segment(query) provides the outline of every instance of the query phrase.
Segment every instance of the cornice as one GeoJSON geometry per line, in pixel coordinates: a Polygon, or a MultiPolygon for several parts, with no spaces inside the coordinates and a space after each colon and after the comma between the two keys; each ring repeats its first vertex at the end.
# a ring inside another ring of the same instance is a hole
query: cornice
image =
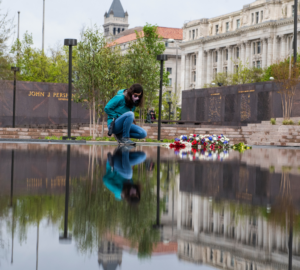
{"type": "MultiPolygon", "coordinates": [[[[257,24],[248,26],[244,26],[239,29],[225,33],[224,33],[217,35],[202,37],[198,39],[193,40],[184,42],[182,42],[180,47],[187,47],[187,46],[203,44],[210,42],[215,41],[226,39],[230,37],[240,37],[243,33],[260,29],[269,28],[275,28],[279,26],[285,25],[294,24],[294,22],[293,18],[285,18],[287,19],[273,20],[272,20],[257,24]]],[[[300,22],[300,17],[298,17],[298,22],[300,22]]]]}

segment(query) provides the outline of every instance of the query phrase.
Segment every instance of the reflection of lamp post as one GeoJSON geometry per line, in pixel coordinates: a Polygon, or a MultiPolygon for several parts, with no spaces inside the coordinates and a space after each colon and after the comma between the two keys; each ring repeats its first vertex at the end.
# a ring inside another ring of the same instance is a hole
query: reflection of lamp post
{"type": "Polygon", "coordinates": [[[161,134],[161,113],[162,101],[162,97],[163,79],[163,67],[164,61],[167,61],[168,59],[167,55],[158,55],[157,58],[157,60],[161,62],[160,75],[160,84],[159,101],[159,112],[158,129],[158,139],[160,142],[161,134]]]}
{"type": "Polygon", "coordinates": [[[11,71],[15,72],[14,73],[14,84],[13,99],[13,128],[15,128],[15,110],[16,94],[16,72],[19,72],[20,71],[19,67],[11,67],[11,71]]]}
{"type": "Polygon", "coordinates": [[[160,229],[162,227],[160,223],[160,146],[158,146],[157,149],[157,204],[156,221],[156,225],[154,225],[155,230],[156,229],[160,229]]]}
{"type": "Polygon", "coordinates": [[[170,110],[172,102],[171,97],[171,91],[168,91],[166,96],[166,100],[169,106],[169,119],[170,121],[171,108],[170,110]]]}
{"type": "Polygon", "coordinates": [[[64,41],[64,45],[67,46],[69,46],[69,73],[68,92],[68,135],[67,137],[63,137],[64,141],[66,139],[76,139],[71,137],[71,108],[72,90],[72,48],[73,46],[77,46],[77,40],[75,39],[65,39],[64,41]]]}
{"type": "Polygon", "coordinates": [[[11,260],[11,264],[13,264],[13,257],[14,239],[14,215],[13,198],[13,188],[14,170],[14,150],[12,150],[11,167],[11,189],[10,202],[10,206],[12,210],[12,243],[11,260]]]}
{"type": "Polygon", "coordinates": [[[59,238],[59,242],[65,244],[70,244],[72,239],[72,235],[68,235],[68,212],[69,194],[69,187],[70,169],[70,145],[67,145],[67,159],[66,174],[65,193],[65,208],[64,227],[64,233],[59,238]]]}

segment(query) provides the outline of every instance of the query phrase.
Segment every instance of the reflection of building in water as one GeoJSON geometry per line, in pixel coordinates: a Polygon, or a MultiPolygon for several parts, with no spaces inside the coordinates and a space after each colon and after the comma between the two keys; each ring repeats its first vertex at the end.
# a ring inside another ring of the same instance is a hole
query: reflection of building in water
{"type": "MultiPolygon", "coordinates": [[[[204,197],[185,192],[180,192],[178,199],[177,228],[178,230],[178,258],[195,263],[204,263],[218,268],[247,270],[274,269],[287,269],[288,265],[288,251],[287,249],[288,237],[284,229],[268,221],[263,216],[252,216],[248,213],[238,213],[234,208],[232,204],[225,204],[222,206],[214,206],[211,198],[204,197]]],[[[298,235],[294,235],[293,244],[293,269],[300,269],[300,240],[298,235]]]]}
{"type": "Polygon", "coordinates": [[[114,242],[106,240],[102,240],[98,252],[98,259],[99,267],[101,264],[104,270],[113,270],[117,269],[117,267],[121,265],[122,261],[122,249],[115,244],[114,242]]]}

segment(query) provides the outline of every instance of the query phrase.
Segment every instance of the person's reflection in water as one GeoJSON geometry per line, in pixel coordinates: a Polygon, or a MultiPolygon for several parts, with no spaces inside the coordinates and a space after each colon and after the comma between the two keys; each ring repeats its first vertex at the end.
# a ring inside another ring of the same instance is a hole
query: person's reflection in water
{"type": "Polygon", "coordinates": [[[116,149],[112,155],[108,152],[108,158],[106,166],[106,174],[103,178],[103,181],[106,187],[114,194],[116,199],[119,200],[125,199],[129,204],[136,204],[140,202],[141,196],[141,189],[139,184],[134,184],[132,179],[133,173],[132,167],[145,161],[146,157],[145,153],[141,151],[130,152],[128,146],[124,146],[116,149]]]}

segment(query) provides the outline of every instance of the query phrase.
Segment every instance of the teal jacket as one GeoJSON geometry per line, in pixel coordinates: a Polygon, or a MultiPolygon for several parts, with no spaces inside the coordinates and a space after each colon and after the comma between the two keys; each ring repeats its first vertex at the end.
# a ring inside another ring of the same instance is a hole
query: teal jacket
{"type": "Polygon", "coordinates": [[[132,179],[130,179],[130,180],[123,177],[117,172],[116,171],[112,171],[112,169],[108,162],[107,161],[106,168],[106,173],[104,177],[103,178],[104,185],[114,194],[116,199],[118,200],[122,200],[122,196],[121,198],[124,183],[129,181],[130,182],[132,183],[132,179]]]}
{"type": "Polygon", "coordinates": [[[135,106],[131,109],[128,107],[126,105],[124,91],[127,89],[121,89],[123,90],[119,90],[116,96],[115,96],[109,101],[105,107],[105,111],[108,116],[107,125],[109,126],[114,118],[116,119],[125,113],[130,111],[134,112],[136,107],[135,106]]]}

